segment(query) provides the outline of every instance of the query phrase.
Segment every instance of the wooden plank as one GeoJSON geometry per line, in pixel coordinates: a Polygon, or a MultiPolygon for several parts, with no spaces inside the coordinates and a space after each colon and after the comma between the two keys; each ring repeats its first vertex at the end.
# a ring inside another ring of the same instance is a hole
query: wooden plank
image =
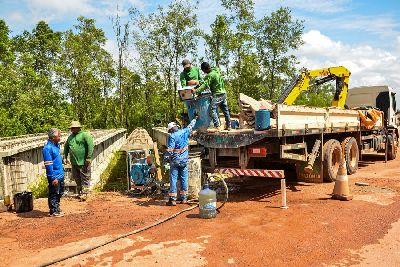
{"type": "Polygon", "coordinates": [[[154,144],[154,145],[153,149],[155,157],[155,161],[157,165],[157,166],[161,166],[157,168],[157,177],[156,177],[159,182],[160,180],[161,182],[162,178],[161,163],[159,155],[158,147],[157,146],[157,142],[152,143],[154,144]]]}

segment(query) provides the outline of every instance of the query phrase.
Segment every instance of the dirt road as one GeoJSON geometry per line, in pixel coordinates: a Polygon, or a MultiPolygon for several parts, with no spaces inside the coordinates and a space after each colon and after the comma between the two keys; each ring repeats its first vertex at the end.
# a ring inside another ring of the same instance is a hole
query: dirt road
{"type": "MultiPolygon", "coordinates": [[[[150,230],[123,239],[90,252],[57,264],[57,266],[278,266],[400,266],[400,159],[385,164],[380,157],[371,157],[361,163],[358,173],[349,177],[354,200],[347,202],[331,200],[329,195],[332,191],[333,184],[288,183],[288,210],[280,210],[279,182],[257,178],[247,178],[242,181],[234,181],[241,190],[230,197],[230,201],[215,219],[205,220],[198,218],[196,209],[150,230]],[[358,181],[367,182],[370,186],[362,187],[353,185],[358,181]]],[[[188,206],[166,207],[163,200],[136,199],[115,193],[97,194],[87,202],[81,202],[71,199],[63,199],[62,206],[66,214],[64,218],[51,218],[47,216],[46,199],[35,200],[35,211],[26,214],[0,213],[0,238],[1,266],[35,266],[45,262],[74,252],[162,219],[188,206]]]]}

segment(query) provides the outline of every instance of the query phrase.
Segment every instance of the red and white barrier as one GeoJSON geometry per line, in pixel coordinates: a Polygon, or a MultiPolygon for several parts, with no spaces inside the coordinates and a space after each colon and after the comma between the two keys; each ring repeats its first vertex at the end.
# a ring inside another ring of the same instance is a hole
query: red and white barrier
{"type": "Polygon", "coordinates": [[[248,176],[261,177],[276,178],[281,179],[285,178],[283,170],[275,170],[255,169],[247,169],[227,168],[219,168],[221,169],[216,169],[215,172],[222,173],[229,173],[238,176],[248,176]]]}

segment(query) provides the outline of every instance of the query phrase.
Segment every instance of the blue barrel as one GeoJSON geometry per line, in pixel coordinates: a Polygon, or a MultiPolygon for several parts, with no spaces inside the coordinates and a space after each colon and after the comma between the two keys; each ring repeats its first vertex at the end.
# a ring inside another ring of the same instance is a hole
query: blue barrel
{"type": "Polygon", "coordinates": [[[262,109],[255,112],[255,129],[258,130],[265,130],[270,128],[270,112],[271,111],[262,109]]]}
{"type": "Polygon", "coordinates": [[[186,100],[184,101],[187,107],[190,122],[194,117],[195,110],[199,114],[199,118],[196,123],[193,129],[195,130],[200,129],[205,129],[209,127],[211,122],[211,118],[209,114],[209,108],[211,101],[211,94],[203,94],[191,100],[186,100]]]}

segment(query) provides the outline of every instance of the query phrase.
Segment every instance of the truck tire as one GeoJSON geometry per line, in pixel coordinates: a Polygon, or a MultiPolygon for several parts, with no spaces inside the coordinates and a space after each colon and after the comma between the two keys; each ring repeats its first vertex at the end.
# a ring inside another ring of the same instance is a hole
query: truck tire
{"type": "Polygon", "coordinates": [[[355,138],[353,137],[346,137],[342,142],[342,148],[343,150],[346,163],[346,167],[348,175],[349,174],[355,174],[358,168],[359,156],[359,150],[357,142],[355,138]]]}
{"type": "Polygon", "coordinates": [[[394,135],[388,135],[388,154],[387,159],[390,160],[394,160],[396,158],[397,154],[397,137],[394,135]]]}
{"type": "Polygon", "coordinates": [[[340,143],[335,139],[329,139],[324,145],[323,150],[324,154],[323,163],[323,171],[324,175],[323,180],[326,182],[334,182],[336,179],[337,174],[339,169],[340,163],[342,160],[342,149],[340,143]]]}

